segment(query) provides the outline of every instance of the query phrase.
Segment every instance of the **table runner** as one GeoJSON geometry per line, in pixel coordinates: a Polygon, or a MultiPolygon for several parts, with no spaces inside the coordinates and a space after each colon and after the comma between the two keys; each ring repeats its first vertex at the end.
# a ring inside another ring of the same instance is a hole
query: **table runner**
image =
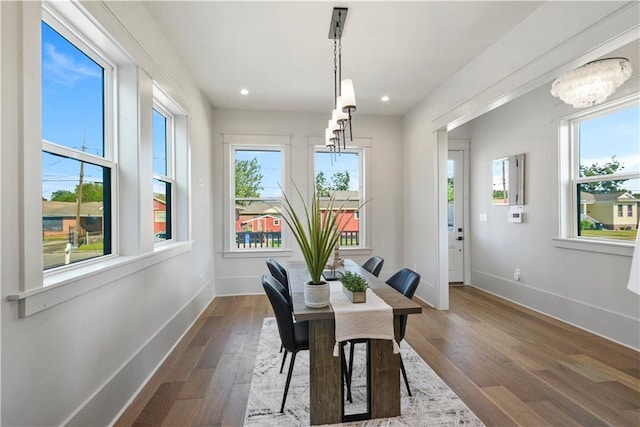
{"type": "Polygon", "coordinates": [[[330,284],[330,301],[335,317],[335,333],[336,341],[333,352],[335,357],[339,357],[339,343],[347,340],[359,338],[393,340],[393,353],[398,354],[400,350],[394,336],[393,312],[391,307],[370,289],[366,290],[366,303],[352,303],[342,290],[342,285],[340,281],[330,284]]]}

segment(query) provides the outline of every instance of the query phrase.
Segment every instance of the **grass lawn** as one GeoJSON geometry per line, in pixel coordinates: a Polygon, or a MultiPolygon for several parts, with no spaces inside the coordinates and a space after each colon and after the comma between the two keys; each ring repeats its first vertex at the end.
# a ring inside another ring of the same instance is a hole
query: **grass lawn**
{"type": "Polygon", "coordinates": [[[98,241],[100,242],[96,242],[88,244],[83,244],[79,246],[76,250],[77,251],[97,251],[102,252],[103,250],[103,241],[98,241]]]}
{"type": "Polygon", "coordinates": [[[623,240],[635,240],[636,236],[636,230],[621,230],[617,231],[609,230],[581,230],[581,237],[590,237],[603,238],[623,240]]]}

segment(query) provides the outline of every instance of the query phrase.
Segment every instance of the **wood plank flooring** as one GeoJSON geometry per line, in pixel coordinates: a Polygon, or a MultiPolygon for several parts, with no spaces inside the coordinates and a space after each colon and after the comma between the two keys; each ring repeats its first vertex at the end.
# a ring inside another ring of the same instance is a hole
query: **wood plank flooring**
{"type": "MultiPolygon", "coordinates": [[[[484,423],[490,426],[578,426],[640,426],[640,353],[470,287],[451,287],[450,310],[444,312],[425,307],[422,314],[409,316],[406,340],[484,423]]],[[[238,426],[242,424],[247,403],[252,372],[263,318],[273,315],[266,296],[256,295],[216,298],[119,419],[115,426],[238,426]]]]}

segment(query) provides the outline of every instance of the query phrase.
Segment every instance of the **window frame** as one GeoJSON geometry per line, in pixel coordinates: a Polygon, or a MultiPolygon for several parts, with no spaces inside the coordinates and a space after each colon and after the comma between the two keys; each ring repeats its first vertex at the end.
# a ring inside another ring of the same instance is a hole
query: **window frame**
{"type": "MultiPolygon", "coordinates": [[[[78,32],[61,18],[47,8],[43,6],[40,25],[44,22],[63,37],[72,45],[97,64],[103,69],[103,156],[94,155],[83,151],[67,147],[45,139],[41,137],[41,153],[43,152],[109,169],[109,181],[107,195],[111,199],[104,204],[110,207],[108,218],[103,224],[104,233],[110,235],[104,237],[110,241],[110,252],[93,258],[49,269],[42,269],[45,287],[48,278],[65,271],[72,271],[88,265],[99,263],[118,256],[117,223],[116,219],[118,195],[117,191],[118,185],[118,167],[115,157],[116,150],[114,132],[115,114],[114,107],[115,103],[114,94],[114,89],[116,85],[117,67],[113,61],[96,46],[80,37],[78,32]]],[[[108,183],[103,183],[105,190],[108,183]]],[[[42,71],[42,63],[39,67],[42,71]]]]}
{"type": "MultiPolygon", "coordinates": [[[[358,153],[359,182],[358,195],[359,200],[362,207],[354,213],[354,217],[358,219],[359,225],[358,246],[341,246],[339,251],[355,255],[365,255],[371,253],[371,236],[369,228],[369,214],[368,203],[366,203],[369,199],[369,177],[367,172],[370,168],[368,167],[369,155],[368,151],[370,142],[368,138],[354,138],[354,142],[341,149],[342,153],[358,153]]],[[[310,194],[315,191],[316,169],[316,153],[320,152],[325,153],[330,152],[325,145],[315,143],[311,148],[311,159],[310,164],[312,164],[310,182],[311,183],[310,194]]],[[[339,161],[339,156],[336,161],[339,161]]]]}
{"type": "Polygon", "coordinates": [[[279,134],[267,134],[223,133],[223,159],[224,177],[223,181],[224,195],[223,234],[223,247],[222,254],[223,258],[261,258],[268,256],[290,257],[293,253],[292,237],[287,227],[282,227],[282,243],[280,248],[237,249],[235,243],[235,150],[280,150],[281,156],[282,190],[290,195],[290,165],[291,135],[279,134]]]}
{"type": "Polygon", "coordinates": [[[163,103],[155,96],[152,111],[156,110],[159,114],[165,118],[165,135],[166,175],[156,173],[153,169],[153,158],[152,161],[152,180],[157,180],[170,185],[170,194],[167,194],[166,208],[167,212],[167,229],[169,237],[164,240],[158,241],[154,241],[154,245],[162,245],[170,243],[175,240],[175,234],[173,228],[176,219],[175,208],[176,193],[175,162],[176,152],[175,141],[176,137],[175,122],[175,117],[163,103]]]}
{"type": "Polygon", "coordinates": [[[637,105],[640,101],[640,93],[635,93],[601,105],[572,114],[559,119],[558,155],[559,187],[558,194],[559,202],[558,225],[558,237],[554,237],[554,245],[561,248],[581,250],[627,256],[631,256],[636,241],[619,240],[578,236],[578,227],[580,227],[578,185],[587,183],[623,179],[640,179],[640,172],[629,172],[598,176],[580,177],[579,122],[595,118],[637,105]]]}

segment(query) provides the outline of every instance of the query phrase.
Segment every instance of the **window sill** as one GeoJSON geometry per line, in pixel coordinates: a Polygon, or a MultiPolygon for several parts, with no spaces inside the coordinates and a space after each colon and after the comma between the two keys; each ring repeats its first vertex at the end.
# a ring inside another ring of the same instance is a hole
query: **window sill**
{"type": "Polygon", "coordinates": [[[268,250],[260,249],[255,250],[233,251],[222,251],[223,258],[227,259],[240,258],[254,258],[277,257],[289,257],[293,255],[293,251],[289,249],[272,249],[268,250]]]}
{"type": "Polygon", "coordinates": [[[19,317],[27,317],[86,293],[105,285],[188,251],[192,249],[192,241],[186,241],[156,247],[154,251],[140,255],[132,256],[118,256],[75,268],[45,275],[42,288],[31,289],[21,293],[10,295],[6,298],[10,301],[18,301],[19,307],[19,317]]]}
{"type": "Polygon", "coordinates": [[[553,238],[553,245],[560,248],[585,251],[632,257],[634,248],[634,243],[628,243],[604,241],[570,238],[553,238]]]}

